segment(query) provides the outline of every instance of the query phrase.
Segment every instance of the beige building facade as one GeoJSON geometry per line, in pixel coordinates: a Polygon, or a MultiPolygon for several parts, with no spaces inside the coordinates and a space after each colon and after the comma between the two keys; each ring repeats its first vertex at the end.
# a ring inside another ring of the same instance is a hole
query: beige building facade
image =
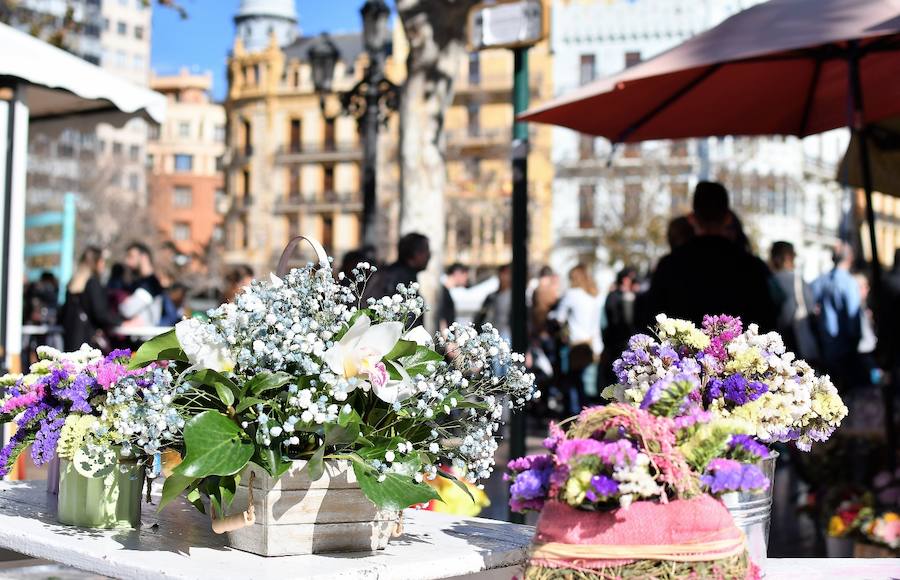
{"type": "Polygon", "coordinates": [[[166,95],[168,100],[166,121],[160,128],[151,128],[148,149],[149,193],[153,219],[158,230],[167,241],[172,241],[182,254],[203,256],[210,244],[222,241],[224,237],[222,225],[226,203],[222,167],[225,151],[226,127],[224,106],[210,101],[212,73],[192,74],[183,69],[178,75],[152,77],[150,84],[152,89],[166,95]]]}
{"type": "MultiPolygon", "coordinates": [[[[362,147],[355,117],[341,115],[336,93],[326,97],[324,115],[313,86],[308,51],[318,37],[298,37],[282,47],[276,34],[272,34],[265,49],[248,52],[240,35],[236,38],[228,65],[229,89],[226,106],[229,143],[226,159],[226,191],[230,206],[225,222],[226,262],[251,264],[258,273],[272,269],[289,238],[299,234],[316,236],[339,262],[346,252],[360,247],[362,200],[360,186],[362,147]]],[[[478,271],[490,272],[511,260],[511,160],[513,56],[509,50],[492,50],[473,54],[462,61],[456,75],[456,96],[446,115],[448,185],[444,201],[447,211],[447,243],[444,254],[445,264],[460,261],[478,271]]],[[[385,261],[393,260],[399,226],[399,118],[394,112],[380,134],[378,178],[378,257],[385,261]]],[[[532,264],[544,263],[549,253],[551,184],[554,170],[549,155],[551,129],[533,126],[529,168],[532,264]]],[[[331,36],[340,54],[332,82],[335,92],[349,91],[362,77],[367,63],[360,33],[331,36]]],[[[552,58],[547,41],[530,50],[531,98],[533,104],[552,97],[552,58]]],[[[386,77],[400,86],[405,75],[406,42],[399,24],[393,34],[392,53],[386,64],[386,77]]],[[[309,257],[298,253],[294,259],[297,264],[309,257]]]]}

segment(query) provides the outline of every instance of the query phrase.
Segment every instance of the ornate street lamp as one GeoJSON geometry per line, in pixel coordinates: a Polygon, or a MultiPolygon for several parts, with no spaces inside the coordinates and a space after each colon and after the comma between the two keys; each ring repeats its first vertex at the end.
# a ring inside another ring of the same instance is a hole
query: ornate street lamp
{"type": "MultiPolygon", "coordinates": [[[[363,79],[347,92],[339,93],[342,114],[355,116],[363,142],[363,162],[361,174],[361,187],[363,194],[363,243],[375,247],[377,241],[375,237],[377,146],[378,128],[386,122],[390,112],[397,110],[399,98],[399,88],[384,77],[384,71],[389,35],[388,21],[390,10],[384,0],[367,0],[361,10],[363,22],[363,41],[369,60],[363,79]]],[[[336,62],[340,56],[339,50],[326,32],[308,50],[315,90],[319,95],[320,107],[324,116],[329,118],[326,112],[325,96],[333,91],[332,84],[336,62]]]]}

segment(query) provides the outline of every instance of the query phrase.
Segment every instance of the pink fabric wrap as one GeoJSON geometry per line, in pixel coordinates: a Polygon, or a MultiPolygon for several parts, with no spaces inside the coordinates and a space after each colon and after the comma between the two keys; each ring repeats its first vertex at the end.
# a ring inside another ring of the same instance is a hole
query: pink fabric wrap
{"type": "MultiPolygon", "coordinates": [[[[594,512],[578,510],[560,502],[550,501],[545,504],[536,528],[535,544],[556,543],[586,545],[671,545],[701,543],[740,538],[742,533],[735,525],[729,512],[719,501],[706,494],[689,500],[674,500],[665,504],[639,501],[634,503],[627,509],[618,509],[608,512],[594,512]]],[[[573,561],[533,559],[532,564],[548,567],[571,567],[581,569],[596,569],[633,563],[636,560],[579,560],[576,565],[573,561]]]]}

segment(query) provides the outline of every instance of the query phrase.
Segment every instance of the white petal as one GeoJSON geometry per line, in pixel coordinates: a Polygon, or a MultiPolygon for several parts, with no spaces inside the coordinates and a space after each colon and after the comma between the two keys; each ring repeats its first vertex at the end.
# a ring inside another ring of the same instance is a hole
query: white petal
{"type": "Polygon", "coordinates": [[[344,360],[348,353],[346,348],[343,344],[339,343],[334,345],[324,353],[322,358],[331,370],[333,372],[339,376],[343,376],[344,372],[344,360]]]}
{"type": "Polygon", "coordinates": [[[371,321],[367,315],[361,315],[354,323],[347,332],[340,340],[340,344],[347,346],[354,346],[371,328],[371,321]]]}
{"type": "Polygon", "coordinates": [[[400,339],[403,333],[403,324],[399,322],[388,322],[375,325],[369,328],[360,339],[357,348],[380,359],[391,351],[400,339]]]}
{"type": "Polygon", "coordinates": [[[404,339],[416,342],[418,345],[433,348],[434,344],[432,335],[422,326],[418,326],[407,332],[403,337],[404,339]]]}

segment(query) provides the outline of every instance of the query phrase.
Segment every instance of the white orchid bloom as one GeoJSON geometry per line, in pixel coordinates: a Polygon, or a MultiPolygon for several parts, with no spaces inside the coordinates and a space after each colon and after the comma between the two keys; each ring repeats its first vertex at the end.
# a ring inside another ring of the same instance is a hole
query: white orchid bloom
{"type": "Polygon", "coordinates": [[[390,383],[389,375],[386,366],[382,360],[395,346],[403,334],[403,324],[399,322],[388,322],[372,325],[368,316],[362,314],[340,340],[324,353],[323,360],[336,375],[348,379],[357,379],[351,385],[350,392],[358,387],[367,390],[371,387],[376,395],[383,400],[390,402],[382,396],[390,383]]]}
{"type": "Polygon", "coordinates": [[[225,340],[211,324],[192,318],[181,321],[175,325],[175,334],[182,349],[187,357],[190,364],[202,368],[220,372],[230,371],[234,369],[235,363],[225,340]]]}
{"type": "Polygon", "coordinates": [[[407,332],[403,337],[403,339],[415,342],[417,345],[426,347],[432,349],[434,348],[434,341],[431,334],[421,326],[416,326],[416,327],[407,332]]]}

